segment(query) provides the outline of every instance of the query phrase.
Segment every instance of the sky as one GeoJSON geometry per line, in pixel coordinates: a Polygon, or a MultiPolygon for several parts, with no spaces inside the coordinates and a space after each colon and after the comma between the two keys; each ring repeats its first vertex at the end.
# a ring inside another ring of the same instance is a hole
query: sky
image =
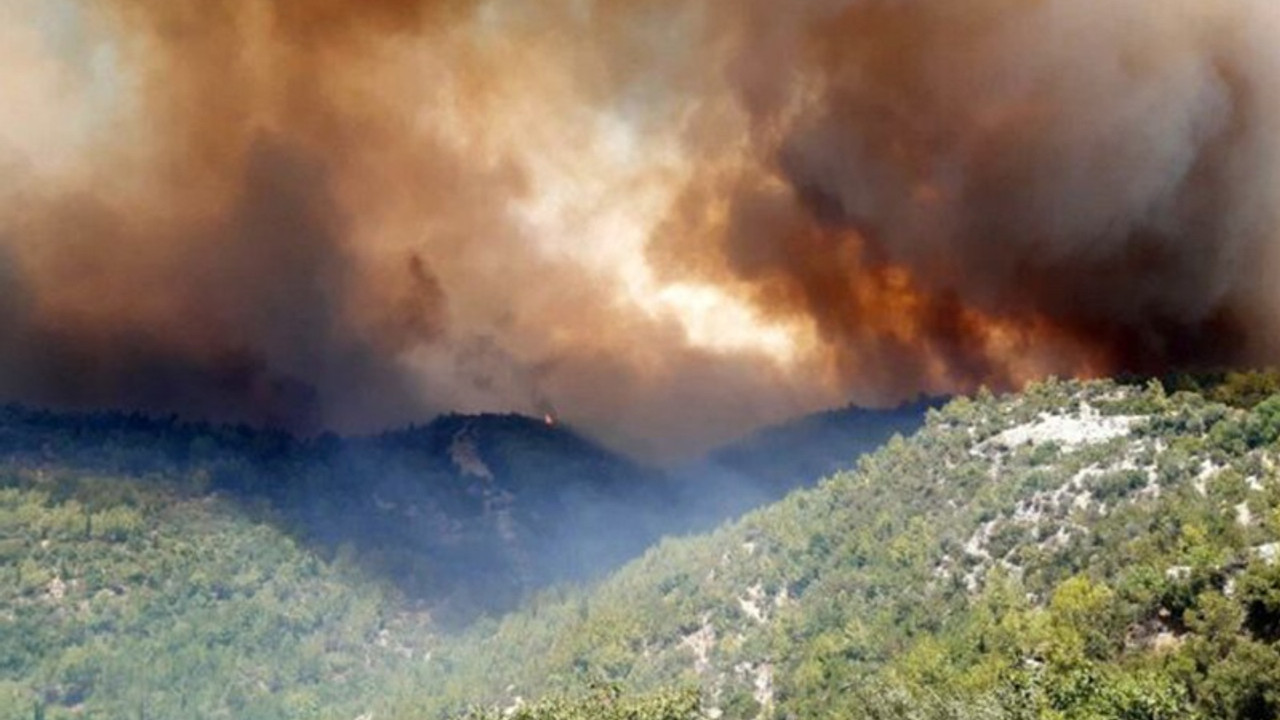
{"type": "Polygon", "coordinates": [[[1039,377],[1203,369],[1271,363],[1277,358],[1275,282],[1280,53],[1272,48],[1280,13],[1268,0],[974,0],[803,0],[799,2],[632,0],[242,0],[2,0],[0,13],[0,251],[0,397],[56,407],[120,407],[313,431],[366,432],[449,411],[551,413],[613,446],[656,461],[686,457],[759,426],[839,404],[892,405],[921,395],[1012,388],[1039,377]]]}

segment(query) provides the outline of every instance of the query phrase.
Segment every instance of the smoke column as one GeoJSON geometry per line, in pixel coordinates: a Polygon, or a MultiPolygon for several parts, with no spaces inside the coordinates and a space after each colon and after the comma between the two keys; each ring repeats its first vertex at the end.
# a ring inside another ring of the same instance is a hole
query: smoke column
{"type": "Polygon", "coordinates": [[[885,405],[919,394],[1014,386],[1036,377],[1245,365],[1277,361],[1276,238],[1280,158],[1280,8],[1268,0],[856,0],[852,1],[496,0],[8,0],[0,19],[0,397],[65,407],[125,407],[310,430],[370,430],[443,410],[553,412],[619,446],[655,458],[684,455],[763,423],[848,400],[885,405]]]}

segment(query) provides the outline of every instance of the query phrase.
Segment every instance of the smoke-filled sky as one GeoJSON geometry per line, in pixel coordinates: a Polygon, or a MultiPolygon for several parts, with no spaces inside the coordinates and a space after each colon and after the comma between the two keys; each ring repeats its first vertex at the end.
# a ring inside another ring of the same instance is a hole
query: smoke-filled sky
{"type": "Polygon", "coordinates": [[[681,456],[768,422],[837,403],[889,404],[923,393],[1015,386],[1031,377],[1266,363],[1280,358],[1280,294],[1272,278],[1280,245],[1280,4],[1269,0],[436,0],[0,0],[0,397],[66,407],[126,407],[311,429],[370,430],[447,410],[553,412],[615,445],[654,459],[681,456]]]}

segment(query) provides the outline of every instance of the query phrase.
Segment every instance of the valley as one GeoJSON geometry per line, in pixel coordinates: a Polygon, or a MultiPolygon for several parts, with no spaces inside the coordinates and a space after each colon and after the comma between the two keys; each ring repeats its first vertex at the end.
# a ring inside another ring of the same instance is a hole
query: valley
{"type": "Polygon", "coordinates": [[[7,593],[0,600],[6,718],[48,717],[458,717],[487,707],[541,718],[586,717],[631,703],[644,718],[714,718],[1263,717],[1274,710],[1280,505],[1276,466],[1280,403],[1243,375],[1185,392],[1168,383],[1046,382],[1017,395],[961,398],[929,411],[927,423],[807,488],[704,532],[705,515],[673,517],[673,477],[622,460],[563,430],[520,417],[446,417],[427,426],[367,439],[306,441],[120,416],[72,418],[10,409],[1,438],[6,453],[0,511],[7,593]],[[611,538],[616,542],[566,553],[573,538],[611,538]],[[599,691],[634,698],[585,709],[599,691]],[[339,469],[363,479],[344,486],[339,469]]]}

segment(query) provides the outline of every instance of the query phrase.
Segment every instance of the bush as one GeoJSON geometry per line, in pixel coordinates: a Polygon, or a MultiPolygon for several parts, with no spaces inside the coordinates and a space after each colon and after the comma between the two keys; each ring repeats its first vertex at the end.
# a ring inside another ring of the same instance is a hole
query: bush
{"type": "Polygon", "coordinates": [[[699,720],[704,717],[698,692],[694,690],[667,691],[641,697],[626,697],[617,685],[596,686],[586,697],[572,698],[563,697],[547,699],[532,705],[525,705],[507,710],[492,709],[473,710],[466,715],[467,720],[699,720]]]}

